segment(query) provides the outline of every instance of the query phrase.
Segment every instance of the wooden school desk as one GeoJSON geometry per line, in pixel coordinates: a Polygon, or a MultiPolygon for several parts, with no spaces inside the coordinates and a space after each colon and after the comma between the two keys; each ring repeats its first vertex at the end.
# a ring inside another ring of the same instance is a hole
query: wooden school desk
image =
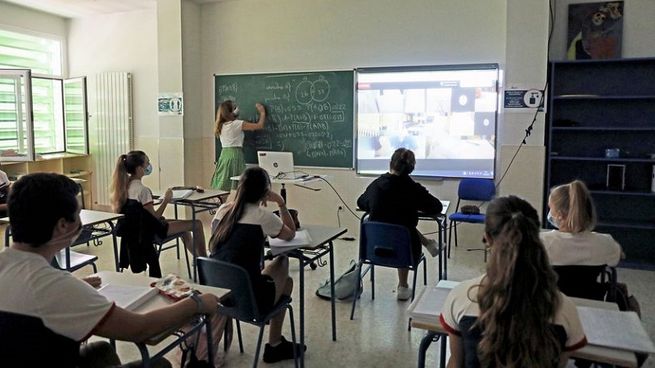
{"type": "MultiPolygon", "coordinates": [[[[432,298],[422,306],[429,306],[427,313],[420,316],[416,315],[412,315],[411,327],[427,330],[426,334],[421,341],[418,354],[418,367],[423,368],[425,365],[425,354],[431,343],[437,339],[440,339],[440,367],[445,367],[446,361],[446,341],[447,333],[443,328],[439,322],[439,317],[443,304],[448,293],[447,289],[451,289],[458,284],[458,282],[448,281],[440,281],[436,288],[445,288],[444,292],[427,293],[427,288],[425,288],[408,309],[411,315],[415,307],[419,304],[423,297],[428,295],[432,298]]],[[[620,349],[599,346],[589,342],[585,347],[572,352],[572,358],[580,358],[590,360],[599,363],[604,363],[627,367],[637,367],[636,355],[632,352],[620,349]]],[[[577,306],[587,306],[610,311],[614,311],[618,310],[617,304],[598,301],[576,298],[571,298],[577,306]]]]}
{"type": "MultiPolygon", "coordinates": [[[[114,222],[124,216],[117,213],[83,209],[79,212],[82,225],[87,230],[92,230],[92,236],[80,237],[73,242],[72,246],[83,244],[89,241],[112,235],[112,240],[116,271],[119,271],[119,260],[117,239],[114,230],[114,222]],[[95,226],[105,224],[109,227],[107,228],[99,228],[95,226]]],[[[70,270],[71,251],[70,247],[64,249],[65,255],[65,265],[59,265],[70,270]]],[[[5,231],[5,246],[9,246],[9,237],[12,232],[9,225],[5,231]]],[[[0,223],[5,223],[9,224],[9,217],[0,218],[0,223]]]]}
{"type": "MultiPolygon", "coordinates": [[[[144,367],[149,367],[151,361],[160,358],[173,349],[178,346],[189,337],[199,332],[202,327],[206,325],[207,337],[207,346],[212,347],[211,324],[209,318],[204,317],[194,322],[191,319],[184,324],[150,338],[144,342],[140,343],[135,343],[139,349],[144,367]],[[159,344],[170,336],[175,336],[175,339],[157,352],[151,356],[148,346],[154,346],[159,344]],[[185,334],[173,334],[185,325],[191,322],[193,327],[185,334]]],[[[156,281],[157,279],[138,274],[122,273],[110,271],[101,271],[95,275],[100,276],[102,283],[101,287],[108,284],[130,286],[136,286],[149,287],[151,283],[156,281]]],[[[140,314],[172,304],[174,302],[158,293],[133,311],[140,314]]],[[[229,293],[229,290],[218,288],[194,284],[193,287],[203,293],[210,293],[215,295],[220,299],[229,293]]],[[[213,352],[210,348],[208,352],[209,361],[213,362],[213,352]]]]}
{"type": "MultiPolygon", "coordinates": [[[[271,253],[275,256],[283,254],[293,258],[297,258],[299,262],[299,287],[300,343],[304,345],[304,293],[304,268],[317,259],[327,254],[329,255],[330,278],[331,292],[331,309],[332,339],[336,342],[336,311],[334,293],[334,258],[333,241],[348,231],[344,228],[339,228],[317,225],[303,225],[300,230],[307,230],[311,238],[311,245],[284,247],[275,246],[271,247],[271,253]],[[313,256],[309,257],[303,254],[302,249],[308,249],[316,252],[313,256]]],[[[304,352],[301,350],[301,362],[300,366],[304,368],[304,352]]]]}

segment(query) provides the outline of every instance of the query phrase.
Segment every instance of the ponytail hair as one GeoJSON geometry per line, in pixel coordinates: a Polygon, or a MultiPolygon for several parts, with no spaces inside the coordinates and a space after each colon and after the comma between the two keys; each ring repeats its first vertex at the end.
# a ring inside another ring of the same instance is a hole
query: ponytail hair
{"type": "Polygon", "coordinates": [[[400,175],[409,175],[414,170],[416,161],[414,153],[410,150],[405,148],[398,148],[393,154],[390,163],[390,170],[392,170],[400,175]]]}
{"type": "Polygon", "coordinates": [[[596,213],[594,204],[590,193],[584,182],[577,180],[573,181],[573,182],[555,187],[551,191],[549,201],[555,211],[560,213],[564,220],[569,231],[573,233],[577,233],[594,230],[596,223],[596,213]]]}
{"type": "Polygon", "coordinates": [[[482,366],[525,367],[552,367],[557,365],[561,351],[561,345],[550,325],[560,304],[560,298],[555,274],[551,267],[545,250],[539,238],[539,221],[537,212],[529,203],[515,196],[497,198],[489,204],[485,222],[485,232],[490,241],[490,259],[487,265],[487,272],[480,285],[476,285],[480,316],[475,326],[481,329],[482,337],[478,347],[478,357],[482,366]]]}
{"type": "Polygon", "coordinates": [[[112,182],[110,186],[110,200],[113,212],[119,213],[122,207],[127,200],[129,184],[131,176],[135,174],[137,168],[142,166],[146,163],[147,155],[142,151],[137,150],[135,151],[131,151],[118,157],[112,177],[112,182]]]}
{"type": "Polygon", "coordinates": [[[214,133],[216,137],[220,136],[224,123],[234,120],[234,112],[235,106],[234,102],[230,100],[226,100],[220,104],[217,110],[215,124],[215,128],[214,133]]]}
{"type": "Polygon", "coordinates": [[[231,207],[227,212],[220,220],[216,228],[209,241],[209,247],[211,252],[215,252],[218,245],[228,239],[234,227],[242,217],[245,209],[246,204],[256,204],[264,200],[270,189],[271,183],[268,173],[263,169],[259,167],[250,167],[245,170],[240,178],[235,197],[231,207]]]}

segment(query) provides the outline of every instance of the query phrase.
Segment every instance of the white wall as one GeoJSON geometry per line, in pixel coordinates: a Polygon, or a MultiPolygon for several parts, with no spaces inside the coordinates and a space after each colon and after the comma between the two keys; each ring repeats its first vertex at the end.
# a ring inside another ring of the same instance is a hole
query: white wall
{"type": "MultiPolygon", "coordinates": [[[[72,76],[87,75],[89,83],[89,113],[93,116],[90,120],[90,143],[94,144],[97,140],[94,135],[95,122],[93,117],[95,112],[94,99],[93,76],[98,73],[119,71],[132,73],[134,96],[133,100],[135,147],[150,153],[155,161],[159,147],[159,126],[156,105],[158,86],[157,40],[157,18],[155,9],[72,19],[69,24],[68,47],[69,70],[72,76]]],[[[153,174],[144,180],[150,186],[155,189],[159,187],[159,178],[158,171],[154,170],[153,174]]]]}
{"type": "MultiPolygon", "coordinates": [[[[647,57],[651,57],[655,56],[655,7],[655,1],[651,0],[624,0],[624,14],[622,48],[622,58],[647,57]]],[[[566,43],[568,22],[568,6],[573,3],[601,2],[598,0],[555,0],[556,10],[556,25],[551,44],[551,51],[550,56],[551,60],[565,60],[567,47],[566,43]]]]}
{"type": "MultiPolygon", "coordinates": [[[[65,18],[50,14],[37,11],[12,4],[6,2],[0,1],[0,28],[11,31],[29,33],[47,37],[52,37],[61,39],[65,45],[67,32],[67,21],[65,18]]],[[[66,76],[66,61],[64,60],[64,65],[63,72],[66,76]]]]}
{"type": "MultiPolygon", "coordinates": [[[[282,0],[271,2],[242,0],[205,4],[201,10],[201,53],[203,102],[202,106],[204,177],[204,184],[208,183],[212,172],[213,150],[212,126],[214,111],[212,74],[310,70],[348,69],[364,66],[407,65],[495,62],[503,64],[505,60],[506,24],[506,0],[477,1],[473,0],[448,1],[418,0],[397,1],[393,0],[330,0],[324,1],[282,0]]],[[[337,197],[326,185],[318,185],[323,188],[323,192],[310,192],[296,187],[289,190],[289,205],[301,209],[301,222],[336,224],[337,197]]],[[[356,198],[373,178],[358,178],[351,170],[317,170],[327,175],[349,205],[354,205],[356,198]]],[[[444,199],[456,199],[456,181],[431,181],[423,183],[437,196],[444,199]]],[[[358,225],[353,216],[342,214],[350,230],[355,233],[358,225]]]]}

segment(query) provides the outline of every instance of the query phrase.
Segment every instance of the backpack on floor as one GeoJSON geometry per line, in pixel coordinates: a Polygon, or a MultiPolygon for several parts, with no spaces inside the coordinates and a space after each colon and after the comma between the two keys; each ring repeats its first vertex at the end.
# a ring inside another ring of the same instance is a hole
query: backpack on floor
{"type": "MultiPolygon", "coordinates": [[[[352,298],[356,282],[360,282],[359,294],[361,295],[364,286],[358,276],[357,267],[357,263],[351,259],[349,268],[340,276],[335,281],[334,287],[335,293],[335,297],[340,300],[346,300],[352,298]]],[[[316,294],[319,298],[330,300],[331,296],[330,280],[328,279],[316,290],[316,294]]]]}

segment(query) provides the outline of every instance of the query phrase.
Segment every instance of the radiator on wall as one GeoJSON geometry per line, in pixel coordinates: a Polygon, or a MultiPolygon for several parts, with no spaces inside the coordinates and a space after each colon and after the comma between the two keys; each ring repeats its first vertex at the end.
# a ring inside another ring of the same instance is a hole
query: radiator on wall
{"type": "Polygon", "coordinates": [[[133,136],[132,85],[132,78],[130,73],[122,72],[109,72],[95,75],[95,114],[93,118],[95,133],[95,138],[91,145],[91,152],[95,166],[96,189],[94,195],[97,205],[104,206],[110,205],[110,195],[109,190],[113,173],[118,156],[131,150],[134,145],[133,136]]]}

